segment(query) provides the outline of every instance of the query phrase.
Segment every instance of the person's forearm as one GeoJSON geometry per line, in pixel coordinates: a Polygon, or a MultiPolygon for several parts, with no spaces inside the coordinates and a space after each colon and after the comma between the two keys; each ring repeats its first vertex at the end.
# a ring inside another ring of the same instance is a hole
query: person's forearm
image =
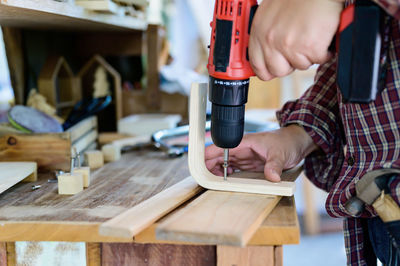
{"type": "Polygon", "coordinates": [[[304,129],[304,128],[300,126],[295,124],[291,124],[286,127],[282,128],[283,135],[284,134],[288,134],[293,140],[294,145],[298,151],[302,156],[304,158],[309,154],[318,149],[318,146],[314,143],[312,139],[309,135],[304,129]]]}

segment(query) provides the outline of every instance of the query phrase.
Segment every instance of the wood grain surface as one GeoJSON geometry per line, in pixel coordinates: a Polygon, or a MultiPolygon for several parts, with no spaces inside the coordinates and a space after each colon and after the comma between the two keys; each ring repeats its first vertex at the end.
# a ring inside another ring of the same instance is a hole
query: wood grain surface
{"type": "Polygon", "coordinates": [[[263,222],[251,239],[248,244],[251,245],[271,245],[294,244],[298,244],[300,241],[300,228],[297,214],[294,199],[294,197],[282,197],[279,203],[263,222]]]}
{"type": "Polygon", "coordinates": [[[192,177],[188,177],[172,186],[166,189],[149,199],[144,201],[123,213],[102,224],[100,228],[100,234],[108,236],[132,238],[139,233],[158,220],[184,203],[188,200],[204,190],[202,187],[198,186],[194,179],[192,177]]]}
{"type": "Polygon", "coordinates": [[[169,159],[161,152],[142,151],[124,155],[121,160],[106,165],[93,173],[91,186],[82,192],[72,196],[57,195],[57,183],[48,183],[47,180],[55,177],[49,174],[40,176],[38,182],[27,184],[20,184],[14,187],[7,193],[0,196],[0,221],[52,221],[75,222],[103,222],[115,216],[149,198],[166,188],[180,181],[188,175],[186,158],[169,159]],[[41,188],[35,191],[31,191],[31,184],[41,184],[41,188]]]}
{"type": "Polygon", "coordinates": [[[235,265],[246,266],[274,266],[275,260],[274,255],[274,246],[256,246],[240,248],[241,247],[223,246],[217,246],[217,266],[231,266],[235,265]]]}
{"type": "Polygon", "coordinates": [[[39,171],[53,170],[57,169],[64,170],[69,170],[70,151],[71,145],[69,133],[55,133],[53,134],[13,134],[5,135],[0,137],[0,161],[34,161],[38,163],[39,171]]]}
{"type": "MultiPolygon", "coordinates": [[[[298,244],[300,240],[300,228],[297,216],[296,209],[293,197],[283,197],[272,211],[262,223],[254,234],[250,241],[249,240],[248,245],[268,245],[272,246],[288,244],[298,244]]],[[[135,242],[140,243],[148,243],[181,244],[185,242],[162,240],[156,239],[156,228],[173,214],[179,211],[181,209],[179,208],[169,215],[161,219],[157,222],[150,226],[139,234],[135,236],[135,242]]],[[[184,206],[180,207],[184,209],[184,206]]]]}
{"type": "Polygon", "coordinates": [[[105,243],[102,246],[102,266],[127,265],[135,265],[140,266],[144,265],[161,266],[174,266],[179,265],[202,266],[216,265],[216,247],[214,246],[173,245],[163,244],[153,244],[105,243]]]}
{"type": "Polygon", "coordinates": [[[260,225],[280,200],[280,196],[230,192],[221,192],[208,190],[186,206],[167,218],[156,228],[156,235],[158,239],[198,243],[202,243],[224,245],[236,245],[245,246],[260,225]]]}

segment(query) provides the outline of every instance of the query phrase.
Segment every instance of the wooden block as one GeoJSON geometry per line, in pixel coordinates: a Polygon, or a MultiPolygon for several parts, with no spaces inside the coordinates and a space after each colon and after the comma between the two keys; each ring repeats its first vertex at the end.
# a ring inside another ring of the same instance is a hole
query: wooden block
{"type": "Polygon", "coordinates": [[[85,188],[89,187],[90,183],[90,167],[79,167],[74,169],[74,173],[82,174],[83,180],[83,187],[85,188]]]}
{"type": "Polygon", "coordinates": [[[203,190],[193,179],[192,177],[189,177],[180,182],[159,193],[147,200],[126,211],[101,225],[99,230],[100,234],[108,236],[132,238],[137,234],[171,211],[203,190]]]}
{"type": "Polygon", "coordinates": [[[270,182],[264,179],[248,178],[235,178],[229,177],[225,180],[219,176],[212,174],[207,168],[205,164],[205,138],[206,108],[208,84],[204,83],[203,84],[193,83],[191,90],[190,102],[189,141],[189,145],[188,162],[191,175],[197,182],[201,186],[208,189],[226,191],[264,194],[285,196],[289,196],[293,195],[295,188],[294,182],[290,182],[282,181],[278,183],[270,182]]]}
{"type": "Polygon", "coordinates": [[[33,182],[37,181],[37,164],[34,162],[0,162],[0,194],[6,190],[21,181],[28,182],[33,182]]]}
{"type": "Polygon", "coordinates": [[[275,250],[274,246],[257,246],[247,247],[239,248],[241,247],[223,246],[217,246],[217,266],[230,266],[234,265],[247,266],[275,266],[275,250]]]}
{"type": "Polygon", "coordinates": [[[64,195],[73,195],[78,193],[82,191],[83,189],[83,178],[82,174],[78,173],[73,173],[72,176],[69,172],[65,174],[61,175],[58,176],[58,193],[64,195]]]}
{"type": "Polygon", "coordinates": [[[156,230],[156,237],[161,240],[178,241],[207,244],[228,245],[238,245],[245,246],[264,220],[280,200],[281,196],[213,191],[209,190],[183,208],[172,214],[159,224],[156,230]]]}
{"type": "Polygon", "coordinates": [[[102,151],[96,150],[92,150],[94,151],[86,151],[84,154],[84,160],[87,166],[93,169],[102,167],[104,164],[104,156],[102,151]]]}
{"type": "Polygon", "coordinates": [[[104,161],[107,162],[111,162],[119,160],[121,157],[121,151],[119,147],[115,145],[109,144],[102,146],[102,152],[104,157],[104,161]]]}

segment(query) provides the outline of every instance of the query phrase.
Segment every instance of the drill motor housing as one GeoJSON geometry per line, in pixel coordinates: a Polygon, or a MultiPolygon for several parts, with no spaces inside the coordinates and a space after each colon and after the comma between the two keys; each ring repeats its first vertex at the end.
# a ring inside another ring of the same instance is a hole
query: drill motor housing
{"type": "Polygon", "coordinates": [[[209,58],[207,67],[210,75],[210,80],[209,84],[210,88],[209,99],[212,103],[211,122],[211,133],[214,144],[222,148],[233,148],[239,145],[243,136],[244,128],[244,118],[245,104],[247,101],[249,82],[250,77],[255,75],[250,65],[248,50],[251,23],[257,8],[257,0],[216,0],[215,5],[213,20],[210,24],[212,28],[209,58]]]}

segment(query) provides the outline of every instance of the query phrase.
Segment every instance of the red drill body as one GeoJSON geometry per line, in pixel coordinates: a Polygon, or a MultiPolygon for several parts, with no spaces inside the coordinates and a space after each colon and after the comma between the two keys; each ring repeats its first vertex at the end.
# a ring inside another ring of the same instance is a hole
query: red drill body
{"type": "Polygon", "coordinates": [[[240,80],[247,79],[255,75],[250,65],[248,57],[248,47],[251,23],[253,17],[257,6],[257,0],[216,0],[215,5],[213,19],[211,23],[212,31],[211,38],[210,51],[208,63],[208,67],[209,75],[215,78],[230,80],[240,80]],[[218,49],[222,48],[227,50],[223,51],[215,51],[219,54],[225,53],[227,55],[229,51],[229,58],[224,58],[226,63],[226,71],[219,69],[225,67],[225,66],[217,66],[223,62],[214,61],[214,52],[216,48],[218,49]],[[231,22],[230,24],[231,28],[227,28],[225,32],[217,32],[217,24],[224,21],[231,22]],[[224,38],[224,47],[215,47],[217,37],[224,38]]]}
{"type": "Polygon", "coordinates": [[[211,23],[212,28],[208,69],[210,77],[210,94],[209,98],[212,103],[211,124],[211,133],[213,141],[217,146],[226,149],[238,146],[243,136],[244,128],[244,106],[247,101],[249,78],[255,75],[250,65],[248,51],[248,47],[251,25],[252,20],[257,8],[257,0],[216,0],[215,5],[213,19],[211,23]]]}

